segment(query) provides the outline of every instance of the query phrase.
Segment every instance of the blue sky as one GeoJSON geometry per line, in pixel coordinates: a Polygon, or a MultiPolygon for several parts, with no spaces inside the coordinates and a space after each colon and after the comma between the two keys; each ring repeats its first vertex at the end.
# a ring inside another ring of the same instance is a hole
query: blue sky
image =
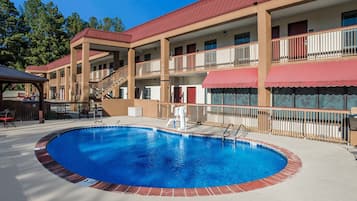
{"type": "MultiPolygon", "coordinates": [[[[62,13],[66,16],[71,15],[72,12],[76,12],[79,13],[83,20],[88,20],[90,16],[95,16],[100,19],[106,17],[117,17],[121,18],[125,25],[126,29],[128,29],[141,24],[155,18],[182,7],[190,4],[197,1],[195,0],[52,0],[59,8],[62,13]]],[[[20,5],[23,5],[24,0],[10,0],[19,8],[20,5]]],[[[43,0],[44,2],[48,2],[50,0],[43,0]]]]}

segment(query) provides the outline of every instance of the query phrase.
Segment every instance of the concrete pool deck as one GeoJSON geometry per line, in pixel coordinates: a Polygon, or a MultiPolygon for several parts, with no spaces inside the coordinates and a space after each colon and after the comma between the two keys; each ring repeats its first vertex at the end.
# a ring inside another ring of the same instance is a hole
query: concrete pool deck
{"type": "MultiPolygon", "coordinates": [[[[357,162],[352,154],[348,152],[345,145],[336,144],[300,139],[262,134],[249,133],[247,138],[264,141],[287,149],[299,156],[302,161],[302,167],[299,172],[281,183],[252,191],[215,196],[193,197],[169,197],[143,196],[132,194],[109,192],[81,186],[68,182],[51,173],[40,164],[35,157],[33,149],[40,138],[53,131],[74,127],[94,125],[93,120],[59,120],[55,121],[48,121],[40,126],[36,121],[32,124],[27,122],[17,127],[0,128],[0,196],[2,201],[22,201],[27,200],[42,201],[73,200],[96,201],[126,200],[130,201],[139,200],[234,200],[250,201],[254,200],[289,201],[300,201],[304,200],[315,201],[357,201],[355,190],[357,189],[357,162]]],[[[167,121],[148,118],[112,117],[103,120],[105,124],[116,124],[119,119],[121,124],[127,124],[148,125],[160,127],[165,127],[167,121]]],[[[194,126],[188,131],[204,133],[223,133],[221,128],[205,126],[194,126]]]]}

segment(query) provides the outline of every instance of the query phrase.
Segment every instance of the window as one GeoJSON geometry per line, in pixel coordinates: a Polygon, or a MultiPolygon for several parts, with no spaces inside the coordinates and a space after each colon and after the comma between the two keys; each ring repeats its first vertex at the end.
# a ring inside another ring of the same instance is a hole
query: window
{"type": "Polygon", "coordinates": [[[316,88],[296,88],[295,91],[295,107],[298,108],[318,108],[318,89],[316,88]]]}
{"type": "Polygon", "coordinates": [[[251,88],[250,91],[250,105],[253,106],[257,106],[258,104],[258,92],[256,88],[251,88]]]}
{"type": "Polygon", "coordinates": [[[273,91],[274,96],[273,97],[273,106],[276,107],[286,107],[293,108],[294,106],[294,89],[290,88],[274,88],[273,91]]]}
{"type": "Polygon", "coordinates": [[[140,61],[140,56],[135,56],[135,63],[139,63],[140,61]]]}
{"type": "Polygon", "coordinates": [[[216,49],[217,48],[217,44],[216,40],[209,40],[211,41],[206,41],[204,44],[204,48],[205,50],[209,50],[216,49]]]}
{"type": "Polygon", "coordinates": [[[236,89],[231,88],[229,89],[211,89],[211,104],[224,105],[230,105],[251,106],[256,106],[257,104],[257,89],[249,88],[234,88],[236,89]]]}
{"type": "Polygon", "coordinates": [[[347,91],[347,110],[349,110],[353,107],[357,107],[357,87],[349,87],[347,91]]]}
{"type": "Polygon", "coordinates": [[[56,94],[57,90],[56,92],[56,87],[50,87],[50,99],[56,99],[57,93],[56,94]]]}
{"type": "MultiPolygon", "coordinates": [[[[237,46],[235,49],[235,65],[239,65],[248,64],[250,63],[250,47],[249,45],[245,45],[243,46],[237,46]]],[[[235,35],[235,45],[240,45],[245,44],[250,42],[250,33],[248,32],[244,33],[243,33],[235,35]]]]}
{"type": "Polygon", "coordinates": [[[140,99],[140,94],[141,96],[140,92],[141,94],[140,89],[141,88],[135,88],[135,99],[140,99]]]}
{"type": "MultiPolygon", "coordinates": [[[[357,44],[357,29],[348,29],[343,31],[343,43],[344,53],[346,54],[350,54],[356,52],[357,44]]],[[[343,13],[342,14],[342,26],[349,26],[356,25],[357,23],[357,10],[353,10],[355,11],[351,11],[343,13]]]]}
{"type": "Polygon", "coordinates": [[[211,41],[206,41],[204,44],[204,48],[207,52],[205,52],[205,65],[211,66],[209,65],[215,65],[216,63],[216,51],[207,51],[208,50],[213,50],[217,48],[217,44],[216,40],[209,40],[211,41]]]}
{"type": "Polygon", "coordinates": [[[125,66],[124,65],[124,60],[119,60],[119,67],[125,66]]]}
{"type": "Polygon", "coordinates": [[[119,91],[119,97],[120,99],[124,99],[125,97],[125,90],[122,88],[120,88],[119,91]]]}
{"type": "MultiPolygon", "coordinates": [[[[214,105],[222,105],[223,103],[223,89],[211,89],[211,104],[214,105]]],[[[212,107],[211,110],[211,112],[216,112],[220,111],[219,107],[212,107]]]]}
{"type": "Polygon", "coordinates": [[[236,93],[235,89],[224,89],[223,92],[223,104],[226,105],[235,105],[235,97],[236,93]]]}
{"type": "Polygon", "coordinates": [[[211,104],[219,105],[223,104],[223,96],[222,98],[223,93],[223,89],[211,89],[211,104]]]}
{"type": "Polygon", "coordinates": [[[234,39],[235,41],[235,45],[245,44],[250,42],[250,33],[248,32],[244,33],[243,33],[235,35],[234,39]]]}
{"type": "Polygon", "coordinates": [[[146,88],[145,86],[143,93],[143,99],[151,99],[151,88],[146,88]]]}
{"type": "Polygon", "coordinates": [[[51,72],[49,76],[50,76],[50,79],[56,79],[57,75],[57,73],[55,72],[51,72]]]}
{"type": "Polygon", "coordinates": [[[357,10],[353,10],[355,11],[351,11],[342,13],[342,26],[347,26],[356,25],[357,23],[357,10]]]}
{"type": "Polygon", "coordinates": [[[334,88],[320,88],[319,91],[319,108],[322,109],[337,109],[341,110],[345,108],[344,93],[345,91],[343,87],[336,87],[334,88]]]}
{"type": "Polygon", "coordinates": [[[64,77],[65,75],[65,70],[63,69],[61,70],[60,71],[60,77],[64,77]]]}
{"type": "Polygon", "coordinates": [[[250,93],[251,93],[249,88],[245,89],[237,89],[236,94],[237,92],[236,97],[236,105],[247,106],[251,105],[250,104],[250,93]]]}
{"type": "Polygon", "coordinates": [[[150,61],[151,59],[151,54],[145,54],[144,57],[144,61],[150,61]]]}
{"type": "Polygon", "coordinates": [[[100,80],[102,77],[102,65],[99,65],[98,67],[98,71],[97,72],[98,76],[97,76],[100,80]]]}
{"type": "Polygon", "coordinates": [[[103,77],[107,76],[108,75],[107,64],[103,64],[103,77]]]}
{"type": "Polygon", "coordinates": [[[330,109],[345,110],[349,110],[353,107],[357,107],[357,87],[328,87],[323,88],[273,88],[273,106],[276,107],[306,108],[317,109],[330,109]]]}
{"type": "Polygon", "coordinates": [[[77,74],[81,74],[82,72],[82,65],[81,64],[77,64],[77,74]]]}
{"type": "Polygon", "coordinates": [[[114,64],[112,61],[109,66],[109,72],[110,74],[113,73],[114,69],[114,64]]]}

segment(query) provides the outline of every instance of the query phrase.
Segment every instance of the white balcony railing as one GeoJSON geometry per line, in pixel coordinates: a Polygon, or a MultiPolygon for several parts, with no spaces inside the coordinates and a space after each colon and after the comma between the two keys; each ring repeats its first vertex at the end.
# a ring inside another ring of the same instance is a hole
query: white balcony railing
{"type": "Polygon", "coordinates": [[[323,59],[336,58],[346,56],[352,56],[357,55],[357,26],[352,26],[335,29],[310,33],[294,36],[281,38],[272,40],[272,58],[273,62],[278,63],[303,60],[318,60],[323,59]]]}
{"type": "Polygon", "coordinates": [[[142,76],[146,75],[159,74],[160,72],[160,59],[155,59],[157,60],[143,61],[145,62],[136,63],[136,76],[142,76]]]}
{"type": "Polygon", "coordinates": [[[169,63],[169,67],[170,71],[181,72],[189,71],[202,70],[214,68],[230,67],[239,66],[244,66],[257,65],[258,61],[258,42],[253,42],[251,43],[241,45],[222,48],[206,51],[176,56],[171,57],[169,63]]]}

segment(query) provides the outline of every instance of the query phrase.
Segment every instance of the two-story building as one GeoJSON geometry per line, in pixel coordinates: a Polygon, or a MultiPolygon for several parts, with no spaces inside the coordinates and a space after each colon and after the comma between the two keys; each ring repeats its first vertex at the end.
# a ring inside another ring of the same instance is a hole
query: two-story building
{"type": "MultiPolygon", "coordinates": [[[[44,66],[29,66],[25,71],[46,76],[49,80],[45,87],[46,98],[64,101],[87,101],[93,97],[158,100],[162,102],[215,104],[253,106],[267,106],[297,108],[340,109],[349,109],[357,104],[357,2],[352,0],[208,0],[202,0],[121,33],[104,32],[92,29],[85,29],[71,40],[71,54],[44,66]]],[[[27,86],[27,92],[31,94],[31,89],[27,86]]]]}

